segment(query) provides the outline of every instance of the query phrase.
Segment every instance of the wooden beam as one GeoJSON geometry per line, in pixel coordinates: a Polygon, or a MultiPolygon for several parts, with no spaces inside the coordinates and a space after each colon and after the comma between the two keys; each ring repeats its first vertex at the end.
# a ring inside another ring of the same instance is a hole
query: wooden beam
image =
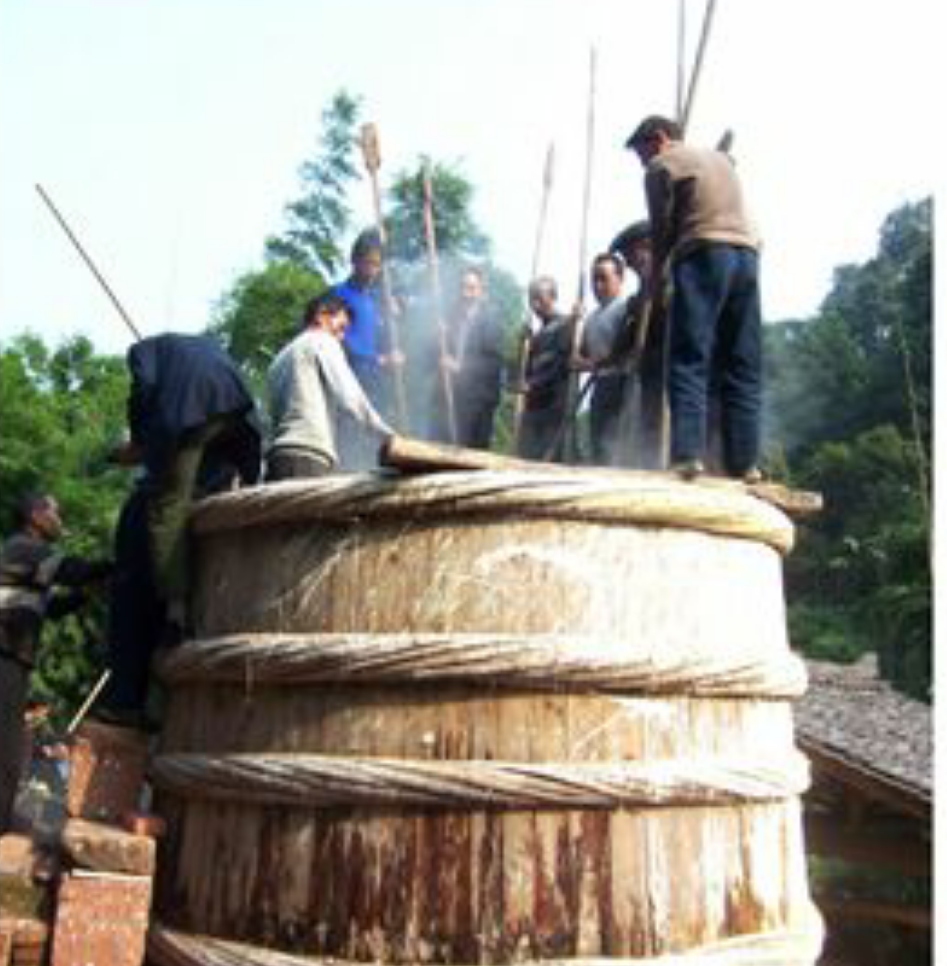
{"type": "MultiPolygon", "coordinates": [[[[502,471],[536,471],[554,473],[584,472],[611,477],[665,477],[679,482],[680,477],[669,472],[608,469],[584,466],[571,466],[526,460],[485,451],[434,443],[396,435],[386,442],[379,455],[380,464],[406,474],[485,470],[502,471]]],[[[807,517],[821,511],[823,503],[821,494],[791,489],[778,483],[766,482],[755,484],[746,484],[739,480],[704,475],[690,485],[748,493],[775,506],[792,517],[807,517]]]]}
{"type": "Polygon", "coordinates": [[[833,899],[816,896],[816,903],[821,912],[828,918],[862,921],[883,922],[929,932],[932,925],[932,916],[930,907],[913,906],[869,900],[849,900],[833,899]]]}
{"type": "Polygon", "coordinates": [[[862,863],[894,870],[910,876],[925,877],[930,875],[932,864],[930,842],[923,841],[909,825],[904,826],[904,835],[890,830],[881,831],[874,823],[857,829],[846,827],[839,821],[826,817],[807,814],[805,820],[806,850],[818,855],[836,857],[855,863],[862,863]]]}
{"type": "Polygon", "coordinates": [[[931,819],[931,802],[929,793],[869,766],[854,762],[835,749],[830,748],[800,732],[797,737],[800,747],[810,758],[813,768],[813,785],[822,782],[837,784],[859,793],[865,798],[882,803],[900,815],[912,815],[930,825],[931,819]]]}

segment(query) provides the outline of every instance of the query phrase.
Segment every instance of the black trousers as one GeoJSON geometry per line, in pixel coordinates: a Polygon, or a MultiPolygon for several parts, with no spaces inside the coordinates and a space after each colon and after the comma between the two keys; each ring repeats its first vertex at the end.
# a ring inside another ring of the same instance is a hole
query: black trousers
{"type": "Polygon", "coordinates": [[[23,664],[0,652],[0,835],[5,833],[12,828],[13,808],[22,768],[22,758],[25,734],[24,719],[29,680],[29,669],[23,664]]]}
{"type": "Polygon", "coordinates": [[[100,699],[102,704],[114,710],[143,711],[146,702],[151,659],[161,640],[164,626],[165,608],[156,587],[148,526],[148,511],[151,494],[145,484],[138,484],[122,507],[114,539],[115,572],[112,580],[109,603],[108,636],[109,666],[112,673],[100,699]]]}

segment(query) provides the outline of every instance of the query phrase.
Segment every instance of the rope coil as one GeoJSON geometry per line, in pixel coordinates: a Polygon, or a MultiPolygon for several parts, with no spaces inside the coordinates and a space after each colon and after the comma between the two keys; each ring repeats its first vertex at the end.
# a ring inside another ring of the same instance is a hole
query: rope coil
{"type": "Polygon", "coordinates": [[[202,534],[308,520],[351,521],[366,517],[430,519],[446,515],[455,518],[473,515],[510,516],[682,528],[761,541],[784,555],[793,547],[793,525],[778,509],[744,493],[689,484],[641,474],[619,478],[605,475],[482,470],[444,473],[410,478],[371,474],[339,475],[316,480],[295,481],[238,490],[202,501],[191,516],[195,532],[202,534]]]}
{"type": "Polygon", "coordinates": [[[353,805],[392,805],[430,808],[539,809],[624,808],[640,806],[715,804],[771,801],[801,795],[809,786],[808,759],[792,750],[782,760],[715,757],[625,762],[580,762],[530,763],[477,760],[428,760],[330,756],[306,754],[165,754],[154,759],[151,776],[158,787],[181,797],[322,808],[353,805]]]}
{"type": "MultiPolygon", "coordinates": [[[[810,903],[803,926],[741,935],[696,947],[683,953],[631,958],[608,957],[535,960],[525,962],[523,966],[808,966],[815,963],[821,951],[824,928],[819,912],[810,903]]],[[[365,966],[360,963],[332,957],[304,956],[237,942],[179,932],[154,924],[148,932],[148,958],[158,966],[365,966]]]]}
{"type": "Polygon", "coordinates": [[[711,658],[657,655],[634,656],[626,642],[558,635],[472,634],[265,633],[239,634],[191,641],[166,653],[157,670],[167,685],[210,682],[268,686],[323,682],[417,683],[443,681],[486,683],[505,689],[594,690],[612,693],[674,694],[715,697],[797,698],[805,692],[807,679],[804,661],[790,652],[770,657],[725,654],[711,658]]]}

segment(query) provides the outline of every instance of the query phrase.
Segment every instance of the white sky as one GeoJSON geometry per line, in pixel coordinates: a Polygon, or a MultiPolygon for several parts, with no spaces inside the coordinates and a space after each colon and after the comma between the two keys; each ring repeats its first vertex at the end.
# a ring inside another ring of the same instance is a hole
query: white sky
{"type": "MultiPolygon", "coordinates": [[[[673,109],[676,77],[677,0],[0,0],[0,339],[29,328],[50,341],[83,331],[104,351],[123,351],[130,335],[35,193],[37,181],[51,194],[143,331],[196,331],[207,323],[213,303],[242,272],[262,266],[263,239],[284,227],[283,206],[299,194],[298,167],[315,152],[321,112],[340,86],[363,98],[364,117],[380,127],[383,181],[424,153],[454,165],[475,185],[474,215],[493,240],[495,260],[525,282],[531,259],[547,145],[556,143],[555,179],[541,269],[555,274],[570,300],[577,284],[589,49],[597,49],[596,134],[589,243],[590,256],[644,211],[640,167],[622,143],[643,115],[673,109]]],[[[933,192],[937,159],[929,140],[934,117],[935,33],[933,0],[873,3],[862,0],[719,0],[689,139],[709,145],[730,126],[747,192],[764,236],[764,310],[769,319],[810,315],[828,292],[834,267],[872,256],[882,220],[894,207],[933,192]]],[[[688,0],[688,34],[695,46],[704,0],[688,0]]],[[[368,181],[354,189],[365,224],[371,219],[368,181]]]]}

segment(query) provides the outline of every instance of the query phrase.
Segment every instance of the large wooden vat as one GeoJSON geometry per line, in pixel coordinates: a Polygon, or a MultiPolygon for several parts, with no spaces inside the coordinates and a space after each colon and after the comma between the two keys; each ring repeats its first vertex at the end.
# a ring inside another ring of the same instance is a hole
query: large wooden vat
{"type": "Polygon", "coordinates": [[[811,964],[818,957],[820,928],[808,896],[799,800],[809,776],[794,743],[790,701],[805,689],[804,669],[787,645],[780,561],[793,532],[782,513],[743,492],[686,484],[654,475],[537,473],[456,473],[414,478],[343,477],[236,492],[204,503],[193,518],[199,564],[193,598],[198,638],[173,652],[162,668],[171,699],[154,776],[170,829],[161,854],[152,957],[170,963],[272,963],[306,957],[393,963],[507,963],[547,959],[645,961],[690,952],[698,962],[811,964]],[[293,954],[274,961],[266,948],[293,954]]]}

